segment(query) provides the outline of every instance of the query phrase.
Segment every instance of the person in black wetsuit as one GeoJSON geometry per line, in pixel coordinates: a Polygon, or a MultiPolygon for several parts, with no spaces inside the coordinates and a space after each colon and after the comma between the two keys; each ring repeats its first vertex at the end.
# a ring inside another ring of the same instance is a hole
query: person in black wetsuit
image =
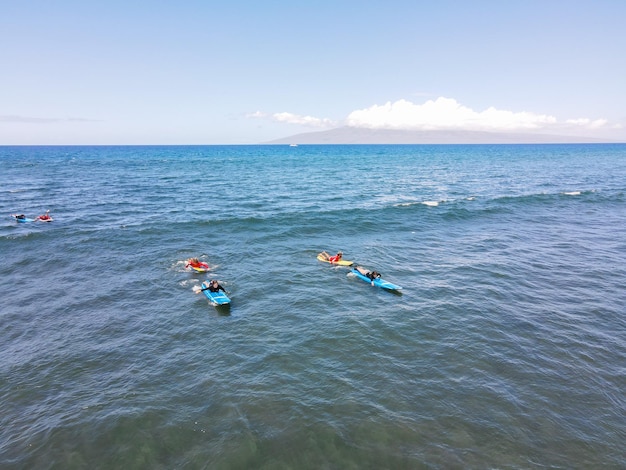
{"type": "Polygon", "coordinates": [[[219,284],[217,280],[211,280],[209,283],[208,287],[202,289],[204,292],[204,290],[208,290],[211,292],[217,292],[221,290],[221,291],[225,292],[225,289],[219,284]]]}
{"type": "Polygon", "coordinates": [[[381,277],[381,274],[376,271],[370,271],[360,266],[356,266],[354,269],[358,271],[360,273],[365,276],[372,281],[372,286],[374,281],[374,280],[381,277]]]}

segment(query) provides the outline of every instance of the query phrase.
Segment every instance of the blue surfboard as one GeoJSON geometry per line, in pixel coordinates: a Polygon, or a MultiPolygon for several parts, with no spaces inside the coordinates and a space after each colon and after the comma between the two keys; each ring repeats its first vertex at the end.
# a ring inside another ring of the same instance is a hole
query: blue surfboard
{"type": "Polygon", "coordinates": [[[25,218],[18,218],[17,216],[13,215],[12,216],[16,221],[20,223],[33,222],[35,221],[35,219],[25,218]]]}
{"type": "MultiPolygon", "coordinates": [[[[401,290],[403,288],[390,282],[386,281],[381,278],[377,278],[373,280],[373,285],[387,290],[401,290]]],[[[350,272],[360,279],[366,282],[371,284],[372,280],[353,267],[350,272]]]]}
{"type": "Polygon", "coordinates": [[[209,300],[213,305],[225,305],[230,303],[231,301],[224,291],[212,292],[206,288],[209,286],[207,281],[202,283],[202,291],[209,300]]]}

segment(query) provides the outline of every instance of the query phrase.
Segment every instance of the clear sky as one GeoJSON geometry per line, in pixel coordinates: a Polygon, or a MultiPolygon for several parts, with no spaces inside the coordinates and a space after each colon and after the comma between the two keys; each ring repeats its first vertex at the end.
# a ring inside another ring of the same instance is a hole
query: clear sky
{"type": "Polygon", "coordinates": [[[169,1],[1,0],[0,5],[0,145],[21,144],[235,144],[258,143],[295,134],[344,126],[404,129],[466,129],[574,133],[626,141],[626,0],[407,0],[227,1],[197,0],[169,1]]]}

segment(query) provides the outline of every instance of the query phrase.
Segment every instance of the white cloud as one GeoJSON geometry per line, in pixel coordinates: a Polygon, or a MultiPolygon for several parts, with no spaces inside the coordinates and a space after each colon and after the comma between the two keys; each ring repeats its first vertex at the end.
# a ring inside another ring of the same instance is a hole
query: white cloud
{"type": "Polygon", "coordinates": [[[326,118],[318,118],[310,116],[304,116],[286,112],[270,114],[259,111],[247,114],[246,117],[251,118],[269,119],[276,122],[299,125],[318,128],[331,128],[340,125],[337,122],[326,118]]]}
{"type": "Polygon", "coordinates": [[[280,122],[309,126],[314,127],[331,127],[337,125],[337,123],[329,119],[324,118],[324,119],[312,117],[313,116],[303,116],[285,112],[281,113],[276,113],[272,115],[273,120],[280,122]]]}
{"type": "Polygon", "coordinates": [[[404,99],[380,105],[373,105],[368,108],[352,111],[342,123],[330,119],[299,115],[287,112],[270,114],[259,111],[248,115],[248,117],[268,119],[278,122],[317,128],[331,128],[343,125],[356,128],[406,130],[461,130],[497,132],[502,131],[563,131],[578,132],[582,129],[591,130],[607,129],[610,125],[606,119],[591,120],[587,118],[571,119],[559,123],[554,116],[526,111],[517,112],[490,107],[482,111],[476,111],[459,103],[455,99],[440,97],[435,100],[429,100],[420,105],[404,99]]]}
{"type": "Polygon", "coordinates": [[[266,113],[259,111],[255,111],[257,112],[247,114],[246,117],[249,118],[263,118],[267,117],[267,113],[266,113]]]}
{"type": "Polygon", "coordinates": [[[441,97],[434,100],[429,100],[421,105],[402,99],[393,103],[389,102],[383,105],[374,105],[365,109],[353,111],[347,118],[347,126],[376,129],[429,130],[444,129],[487,130],[488,131],[530,129],[535,129],[557,123],[553,116],[537,114],[529,112],[515,112],[495,109],[491,107],[481,112],[477,112],[460,104],[454,99],[441,97]]]}
{"type": "Polygon", "coordinates": [[[587,118],[581,118],[577,119],[569,119],[565,123],[590,129],[597,129],[606,126],[608,122],[606,119],[591,120],[587,118]]]}

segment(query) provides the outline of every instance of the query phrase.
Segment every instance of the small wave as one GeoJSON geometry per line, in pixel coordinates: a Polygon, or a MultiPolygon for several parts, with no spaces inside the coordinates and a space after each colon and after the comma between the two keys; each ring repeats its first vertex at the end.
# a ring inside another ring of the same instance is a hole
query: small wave
{"type": "Polygon", "coordinates": [[[394,205],[394,207],[408,207],[413,206],[420,203],[412,202],[406,202],[402,203],[399,203],[394,205]]]}
{"type": "Polygon", "coordinates": [[[562,195],[569,196],[574,196],[587,195],[594,194],[597,192],[594,188],[589,190],[585,190],[567,191],[561,193],[562,195]]]}
{"type": "Polygon", "coordinates": [[[517,203],[536,203],[551,202],[562,196],[581,196],[595,193],[595,190],[584,191],[580,191],[559,192],[542,192],[525,194],[501,196],[493,198],[492,202],[501,203],[508,203],[512,202],[517,203]]]}
{"type": "Polygon", "coordinates": [[[439,206],[440,202],[441,203],[446,201],[414,201],[412,202],[407,202],[394,204],[394,207],[409,207],[419,205],[424,205],[430,207],[434,207],[439,206]]]}
{"type": "Polygon", "coordinates": [[[35,234],[32,232],[28,232],[24,233],[15,233],[4,235],[0,235],[0,239],[13,240],[23,239],[33,237],[35,234]]]}

